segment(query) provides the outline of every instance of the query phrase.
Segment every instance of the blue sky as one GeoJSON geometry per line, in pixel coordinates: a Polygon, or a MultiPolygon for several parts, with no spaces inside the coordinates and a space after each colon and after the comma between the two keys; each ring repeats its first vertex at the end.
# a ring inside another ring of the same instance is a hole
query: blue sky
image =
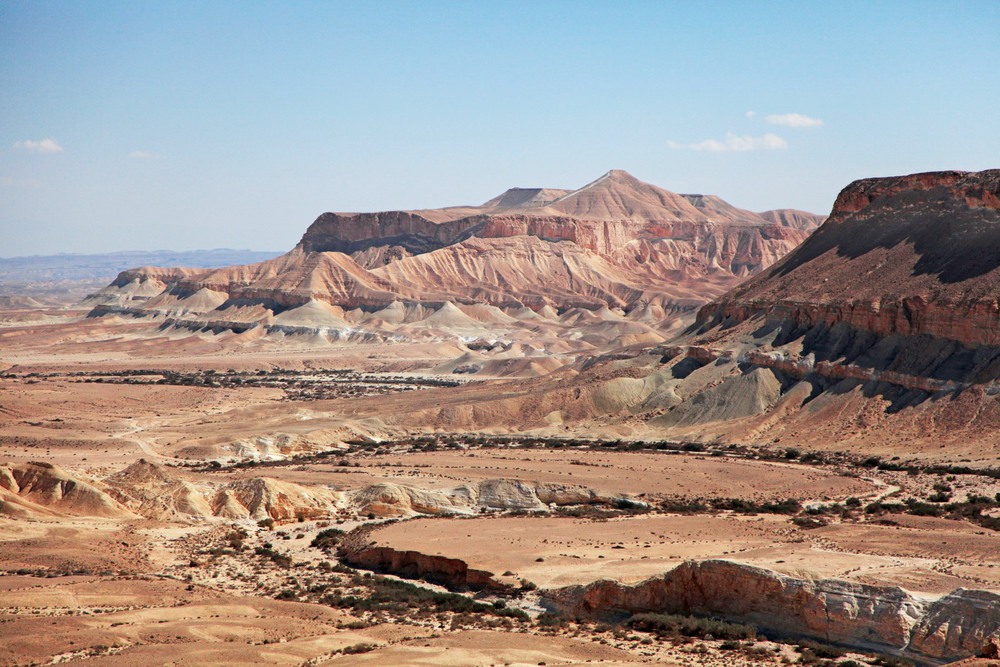
{"type": "Polygon", "coordinates": [[[510,186],[579,187],[615,167],[673,191],[711,193],[750,210],[791,207],[827,213],[838,191],[855,178],[943,169],[1000,168],[1000,2],[467,2],[60,2],[3,0],[0,11],[0,256],[137,249],[233,247],[282,250],[293,246],[311,221],[323,211],[378,210],[481,203],[510,186]]]}

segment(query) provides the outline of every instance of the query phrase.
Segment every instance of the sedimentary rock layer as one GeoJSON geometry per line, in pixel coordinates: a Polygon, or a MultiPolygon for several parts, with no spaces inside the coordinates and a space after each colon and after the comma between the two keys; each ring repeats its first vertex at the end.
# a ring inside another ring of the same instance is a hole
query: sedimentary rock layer
{"type": "Polygon", "coordinates": [[[543,600],[548,606],[574,615],[607,616],[624,613],[653,612],[719,616],[736,621],[752,623],[763,631],[787,637],[805,637],[850,647],[904,655],[924,663],[937,663],[975,655],[988,641],[1000,635],[1000,595],[991,592],[961,589],[937,599],[918,598],[897,587],[873,586],[831,579],[805,580],[730,561],[714,560],[685,563],[664,575],[630,586],[609,580],[547,591],[543,600]]]}
{"type": "Polygon", "coordinates": [[[726,322],[730,324],[761,315],[773,320],[790,320],[802,327],[830,327],[842,323],[877,335],[932,336],[971,346],[1000,344],[1000,179],[1000,169],[980,172],[940,172],[855,181],[841,192],[826,223],[802,245],[772,267],[702,309],[698,320],[704,324],[726,322]]]}
{"type": "Polygon", "coordinates": [[[308,228],[297,247],[282,257],[256,264],[209,271],[145,269],[123,272],[114,283],[91,299],[95,314],[122,313],[218,323],[263,322],[285,311],[317,300],[342,309],[379,310],[395,302],[411,304],[487,304],[507,308],[599,309],[605,307],[643,314],[651,307],[665,313],[691,313],[698,305],[774,262],[802,242],[819,219],[797,212],[769,212],[764,216],[733,207],[715,196],[679,195],[643,182],[622,171],[612,171],[579,190],[513,189],[483,205],[430,210],[371,213],[324,213],[308,228]]]}

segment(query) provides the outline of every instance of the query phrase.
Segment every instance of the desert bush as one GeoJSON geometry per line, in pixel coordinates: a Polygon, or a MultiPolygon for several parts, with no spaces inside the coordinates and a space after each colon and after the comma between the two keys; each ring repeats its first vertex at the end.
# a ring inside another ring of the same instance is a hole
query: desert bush
{"type": "Polygon", "coordinates": [[[367,653],[377,649],[378,645],[366,642],[345,647],[340,651],[344,654],[349,655],[367,653]]]}
{"type": "Polygon", "coordinates": [[[335,528],[329,528],[319,532],[310,543],[311,547],[320,549],[324,551],[329,551],[336,547],[342,537],[346,534],[343,530],[335,528]]]}
{"type": "Polygon", "coordinates": [[[275,551],[269,547],[263,546],[255,548],[255,554],[267,558],[279,567],[287,569],[291,567],[292,563],[292,559],[288,556],[275,551]]]}
{"type": "Polygon", "coordinates": [[[537,619],[537,625],[546,628],[560,628],[568,626],[569,620],[566,616],[558,612],[547,612],[549,611],[541,613],[537,619]]]}
{"type": "Polygon", "coordinates": [[[819,517],[809,516],[801,516],[792,518],[792,522],[797,526],[806,529],[813,529],[827,526],[829,522],[825,519],[819,517]]]}
{"type": "Polygon", "coordinates": [[[719,510],[727,510],[742,513],[763,513],[786,514],[797,514],[801,509],[801,504],[798,500],[790,498],[782,500],[761,502],[740,498],[717,498],[709,501],[713,508],[719,510]]]}
{"type": "Polygon", "coordinates": [[[660,509],[666,512],[684,514],[697,514],[705,511],[709,508],[705,503],[698,499],[693,500],[681,499],[666,499],[660,503],[660,509]]]}
{"type": "Polygon", "coordinates": [[[801,653],[803,661],[811,659],[814,661],[818,659],[832,660],[843,656],[846,651],[837,647],[831,645],[818,642],[805,640],[798,643],[795,649],[801,653]]]}
{"type": "Polygon", "coordinates": [[[654,633],[661,636],[666,635],[697,637],[703,638],[709,635],[717,639],[735,640],[752,639],[756,638],[756,629],[751,625],[732,623],[720,620],[678,615],[653,613],[640,613],[632,616],[626,623],[629,627],[636,630],[654,633]]]}
{"type": "Polygon", "coordinates": [[[275,599],[285,601],[293,601],[298,599],[298,593],[293,589],[285,589],[278,593],[275,597],[275,599]]]}
{"type": "Polygon", "coordinates": [[[370,589],[362,596],[344,596],[333,594],[324,597],[320,600],[329,606],[352,609],[356,611],[384,611],[402,614],[411,610],[432,613],[446,612],[483,614],[528,621],[528,615],[522,610],[481,603],[459,594],[433,591],[402,581],[376,576],[368,578],[360,578],[357,583],[361,583],[370,589]]]}

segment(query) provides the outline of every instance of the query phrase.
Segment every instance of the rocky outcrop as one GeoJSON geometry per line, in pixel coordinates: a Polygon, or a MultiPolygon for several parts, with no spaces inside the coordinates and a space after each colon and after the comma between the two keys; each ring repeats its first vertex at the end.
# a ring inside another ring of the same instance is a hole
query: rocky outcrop
{"type": "MultiPolygon", "coordinates": [[[[940,399],[972,390],[989,406],[1000,391],[1000,227],[1000,169],[973,173],[951,171],[855,181],[840,193],[829,219],[806,242],[769,268],[700,310],[690,344],[736,355],[744,372],[753,367],[770,369],[786,380],[801,380],[798,415],[805,419],[805,404],[822,394],[828,399],[859,389],[865,396],[880,395],[893,411],[927,402],[927,410],[942,412],[946,407],[940,399]]],[[[970,414],[969,428],[992,429],[993,409],[987,406],[970,414]]],[[[839,429],[832,410],[822,416],[839,429]]],[[[787,404],[783,421],[797,409],[787,404]]]]}
{"type": "Polygon", "coordinates": [[[415,212],[400,211],[350,214],[325,213],[318,217],[307,230],[300,242],[301,248],[307,252],[336,252],[349,254],[380,246],[399,247],[411,254],[425,253],[443,247],[475,233],[477,225],[481,226],[484,219],[478,216],[466,217],[436,223],[415,212]]]}
{"type": "Polygon", "coordinates": [[[441,585],[453,590],[487,590],[500,591],[511,588],[495,579],[495,575],[488,571],[471,568],[462,560],[436,555],[430,555],[410,550],[400,550],[368,543],[366,533],[343,540],[338,548],[338,555],[342,561],[354,567],[392,574],[405,578],[418,579],[441,585]]]}
{"type": "Polygon", "coordinates": [[[226,519],[291,521],[367,514],[387,518],[407,518],[423,516],[477,515],[484,511],[548,511],[551,506],[628,503],[634,506],[645,506],[639,501],[607,494],[582,486],[552,483],[532,483],[514,479],[488,479],[444,489],[430,489],[385,482],[339,491],[324,485],[305,485],[264,477],[252,477],[223,484],[190,480],[184,472],[143,458],[98,482],[88,482],[48,463],[13,464],[0,466],[0,514],[21,517],[67,515],[135,517],[176,521],[200,520],[218,517],[226,519]]]}
{"type": "Polygon", "coordinates": [[[829,219],[806,242],[775,265],[700,311],[698,320],[704,327],[724,321],[731,324],[753,317],[794,321],[801,329],[842,324],[880,336],[934,336],[969,346],[1000,345],[1000,301],[997,296],[1000,278],[1000,169],[973,173],[941,172],[856,181],[840,192],[829,219]]]}
{"type": "Polygon", "coordinates": [[[653,612],[714,616],[753,624],[765,632],[791,638],[808,638],[853,648],[903,655],[923,663],[936,664],[977,654],[986,643],[1000,636],[1000,594],[960,589],[938,599],[918,598],[897,587],[881,587],[830,579],[804,580],[732,561],[713,560],[686,563],[665,574],[631,586],[607,580],[584,586],[574,586],[545,592],[543,604],[570,614],[586,616],[611,616],[624,613],[653,612]]]}
{"type": "Polygon", "coordinates": [[[33,518],[64,515],[128,518],[136,516],[95,483],[87,481],[55,465],[43,462],[13,463],[0,466],[0,514],[20,518],[33,518]]]}
{"type": "Polygon", "coordinates": [[[125,469],[105,479],[109,494],[137,514],[144,517],[159,520],[182,520],[191,517],[206,517],[212,515],[212,510],[202,490],[189,482],[179,478],[177,474],[161,465],[142,458],[125,469]]]}
{"type": "Polygon", "coordinates": [[[272,519],[281,521],[326,518],[336,513],[336,509],[343,504],[343,494],[324,487],[300,485],[268,478],[252,478],[234,482],[217,492],[212,501],[213,514],[229,518],[272,519]]]}
{"type": "Polygon", "coordinates": [[[551,505],[611,504],[617,502],[637,502],[604,494],[589,488],[572,485],[549,483],[531,483],[519,480],[498,478],[458,486],[450,489],[428,490],[388,483],[369,485],[348,494],[350,504],[361,514],[372,514],[382,517],[407,517],[419,515],[474,515],[484,511],[506,511],[510,510],[547,511],[551,505]]]}
{"type": "Polygon", "coordinates": [[[827,217],[795,209],[776,209],[762,212],[757,214],[762,218],[771,222],[791,228],[812,230],[821,225],[827,217]]]}

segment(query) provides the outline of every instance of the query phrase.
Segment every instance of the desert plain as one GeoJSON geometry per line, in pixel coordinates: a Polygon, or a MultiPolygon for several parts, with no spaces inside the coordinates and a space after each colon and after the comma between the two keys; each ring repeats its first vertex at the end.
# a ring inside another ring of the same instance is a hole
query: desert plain
{"type": "MultiPolygon", "coordinates": [[[[1000,469],[996,431],[996,342],[946,308],[985,318],[979,298],[993,267],[928,293],[917,271],[920,299],[887,291],[876,301],[843,301],[825,284],[855,280],[843,263],[884,260],[885,242],[858,249],[839,233],[866,215],[901,226],[940,219],[943,199],[959,221],[995,216],[996,172],[929,174],[848,186],[827,222],[803,212],[752,213],[702,195],[676,195],[614,170],[579,190],[515,189],[479,207],[372,214],[323,214],[286,256],[224,269],[136,268],[84,297],[60,284],[3,301],[0,324],[0,664],[551,665],[931,665],[967,658],[994,665],[1000,630],[1000,469]],[[776,297],[774,283],[796,269],[810,275],[776,297]]],[[[924,261],[912,249],[891,247],[899,263],[924,261]]]]}

